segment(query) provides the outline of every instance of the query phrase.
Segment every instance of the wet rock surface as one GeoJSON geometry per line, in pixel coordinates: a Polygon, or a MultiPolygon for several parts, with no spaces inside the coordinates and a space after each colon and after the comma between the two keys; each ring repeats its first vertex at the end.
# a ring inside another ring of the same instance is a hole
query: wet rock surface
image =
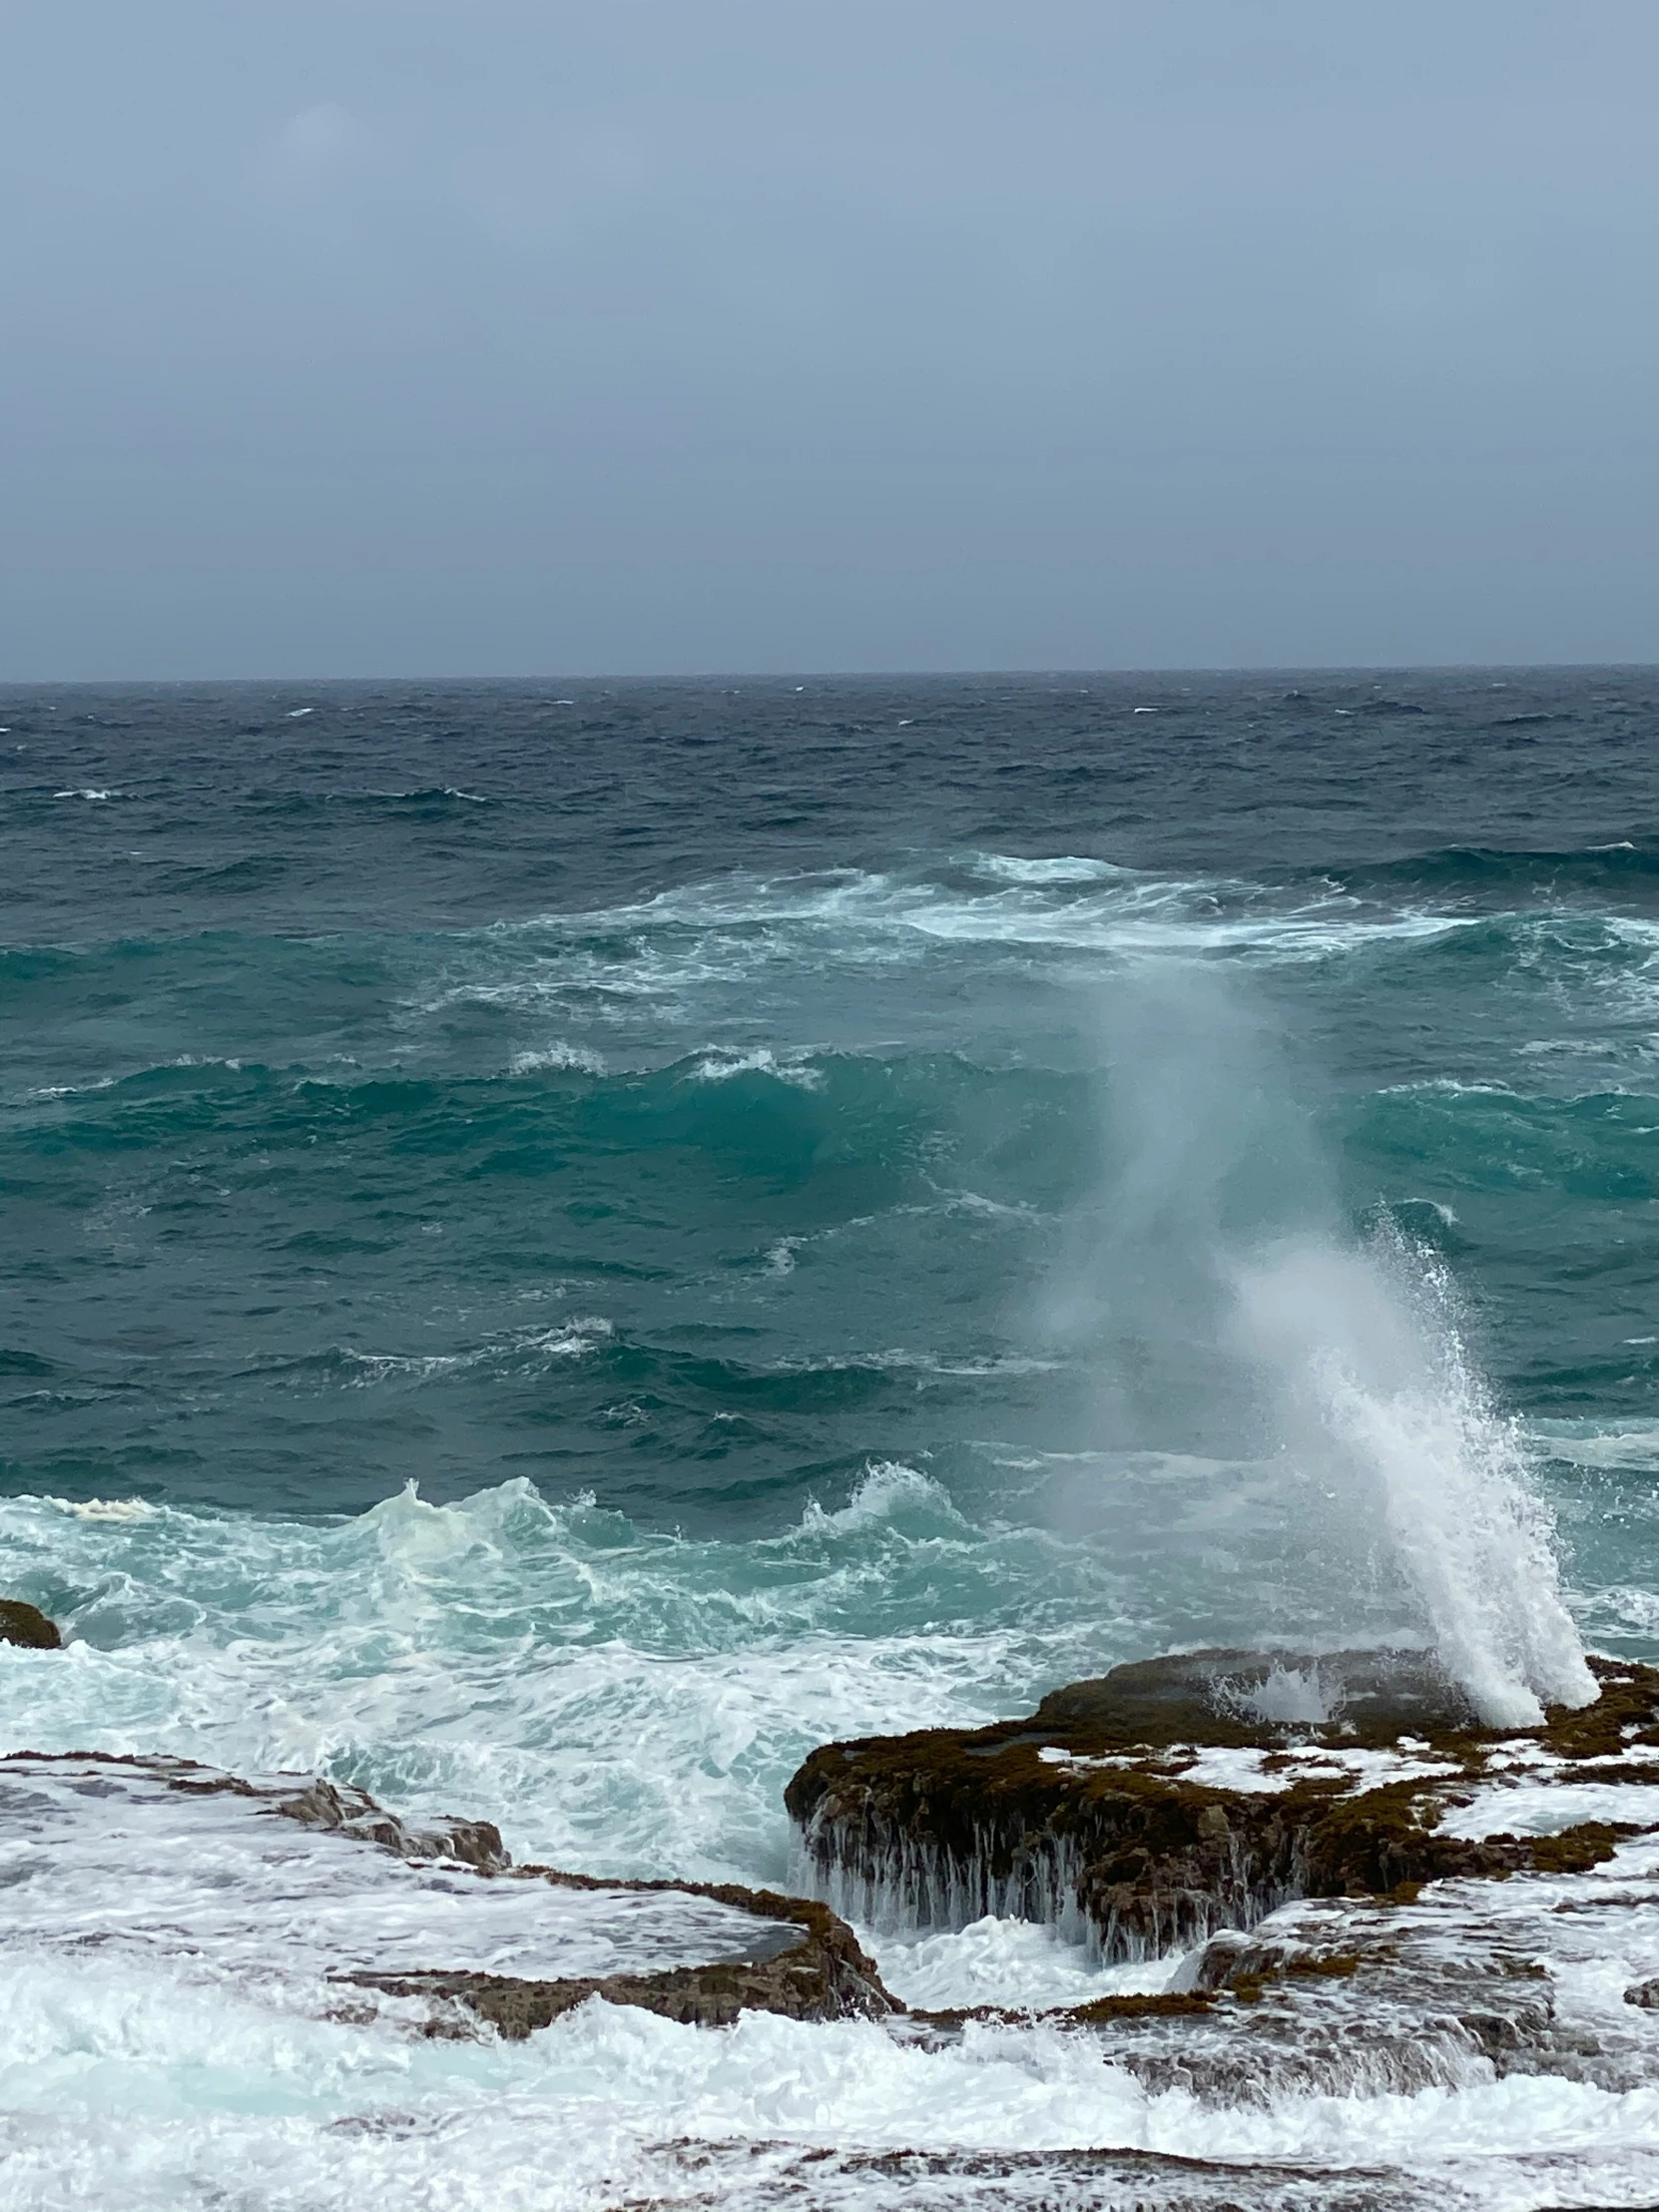
{"type": "MultiPolygon", "coordinates": [[[[1150,2090],[1184,2089],[1213,2103],[1268,2106],[1291,2096],[1408,2094],[1519,2074],[1552,2076],[1618,2094],[1659,2080],[1659,2019],[1624,2002],[1623,1985],[1659,1940],[1659,1841],[1630,1839],[1584,1874],[1492,1882],[1477,1878],[1428,1885],[1411,1904],[1370,1899],[1309,1900],[1283,1908],[1255,1931],[1219,1934],[1186,1966],[1181,1990],[1149,1999],[1107,1999],[1065,2015],[1150,2090]]],[[[947,2015],[909,2022],[909,2031],[938,2037],[960,2031],[947,2015]]]]}
{"type": "Polygon", "coordinates": [[[686,2024],[726,2027],[748,2008],[806,2020],[883,2016],[901,2009],[881,1984],[875,1968],[846,1928],[829,1910],[806,1901],[724,1887],[703,1893],[776,1924],[755,1936],[749,1956],[651,1973],[541,1979],[476,1972],[444,1972],[353,1977],[388,1994],[454,2000],[513,2039],[545,2026],[591,1997],[642,2008],[686,2024]]]}
{"type": "MultiPolygon", "coordinates": [[[[1528,2212],[1614,2212],[1616,2207],[1581,2195],[1581,2160],[1529,2160],[1523,2170],[1494,2159],[1480,2176],[1415,2176],[1392,2169],[1311,2164],[1297,2168],[1115,2149],[1014,2152],[975,2150],[806,2150],[786,2143],[666,2145],[667,2185],[660,2194],[619,2196],[615,2212],[665,2212],[668,2205],[688,2211],[773,2212],[781,2205],[845,2208],[850,2212],[1492,2212],[1493,2205],[1525,2206],[1528,2212]]],[[[1615,2212],[1658,2212],[1659,2206],[1647,2198],[1622,2202],[1615,2212]]]]}
{"type": "Polygon", "coordinates": [[[734,1886],[602,1881],[529,1866],[512,1870],[514,1879],[545,1882],[559,1888],[637,1897],[697,1897],[754,1916],[760,1924],[739,1946],[741,1955],[655,1972],[536,1979],[479,1972],[427,1972],[397,1976],[365,1974],[353,1978],[390,1994],[454,2000],[510,2038],[524,2037],[592,1997],[640,2007],[686,2024],[729,2026],[745,2009],[761,2009],[804,2020],[884,2016],[904,2009],[883,1987],[875,1966],[844,1924],[822,1903],[734,1886]]]}
{"type": "Polygon", "coordinates": [[[410,2024],[431,2034],[469,2033],[486,2021],[507,2036],[524,2036],[594,1995],[680,2020],[722,2024],[755,2007],[813,2020],[887,2013],[895,2006],[848,1929],[823,1904],[744,1889],[663,1882],[609,1882],[511,1862],[493,1824],[463,1820],[406,1824],[359,1790],[311,1775],[241,1777],[179,1759],[22,1753],[0,1760],[0,1878],[8,1903],[0,1947],[111,1944],[258,1977],[302,2008],[344,2019],[375,2016],[375,1999],[402,2000],[410,2024]]]}
{"type": "Polygon", "coordinates": [[[0,1643],[35,1649],[58,1649],[62,1647],[62,1636],[57,1624],[38,1608],[26,1601],[0,1598],[0,1643]]]}
{"type": "Polygon", "coordinates": [[[1401,1735],[1477,1730],[1479,1722],[1465,1695],[1424,1654],[1413,1651],[1346,1651],[1313,1657],[1271,1652],[1207,1650],[1122,1665],[1107,1675],[1061,1688],[1044,1698],[1026,1728],[1042,1736],[1084,1740],[1095,1749],[1192,1744],[1245,1746],[1304,1741],[1312,1734],[1364,1748],[1392,1745],[1401,1735]]]}
{"type": "Polygon", "coordinates": [[[1246,1930],[1297,1899],[1373,1898],[1408,1905],[1424,1883],[1531,1872],[1576,1874],[1603,1862],[1640,1823],[1593,1818],[1520,1824],[1455,1817],[1486,1793],[1527,1780],[1571,1807],[1566,1778],[1659,1784],[1659,1670],[1598,1660],[1600,1698],[1584,1710],[1553,1709],[1533,1732],[1483,1729],[1460,1693],[1420,1654],[1348,1652],[1322,1656],[1216,1651],[1142,1663],[1054,1693],[1026,1720],[830,1745],[807,1759],[785,1793],[814,1888],[850,1919],[882,1925],[962,1927],[987,1914],[1051,1922],[1094,1942],[1107,1960],[1136,1960],[1194,1947],[1224,1930],[1246,1930]]]}

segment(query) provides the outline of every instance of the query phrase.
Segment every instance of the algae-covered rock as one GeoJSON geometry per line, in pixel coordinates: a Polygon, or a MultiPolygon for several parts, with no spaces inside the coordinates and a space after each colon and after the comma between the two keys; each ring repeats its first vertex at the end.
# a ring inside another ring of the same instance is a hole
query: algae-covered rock
{"type": "Polygon", "coordinates": [[[1577,1823],[1568,1838],[1461,1824],[1449,1815],[1470,1803],[1489,1773],[1555,1775],[1575,1761],[1629,1758],[1647,1780],[1659,1780],[1659,1671],[1597,1660],[1603,1696],[1584,1712],[1551,1711],[1539,1730],[1502,1732],[1481,1727],[1462,1693],[1420,1652],[1346,1652],[1321,1656],[1211,1651],[1140,1663],[1051,1694],[1028,1719],[826,1746],[807,1759],[785,1794],[816,1889],[852,1920],[956,1928],[987,1914],[1049,1922],[1095,1942],[1107,1959],[1138,1959],[1188,1947],[1225,1929],[1247,1929],[1295,1898],[1403,1896],[1444,1877],[1566,1870],[1612,1855],[1616,1831],[1577,1823]]]}
{"type": "Polygon", "coordinates": [[[0,1598],[0,1642],[34,1649],[60,1649],[63,1641],[59,1628],[43,1611],[25,1601],[0,1598]]]}
{"type": "Polygon", "coordinates": [[[1409,1650],[1344,1651],[1318,1656],[1231,1650],[1206,1650],[1122,1665],[1103,1677],[1069,1685],[1046,1696],[1025,1728],[1101,1748],[1178,1744],[1253,1747],[1305,1740],[1317,1733],[1356,1747],[1389,1746],[1402,1736],[1475,1730],[1480,1724],[1466,1696],[1425,1653],[1409,1650]]]}
{"type": "Polygon", "coordinates": [[[901,2010],[845,1924],[821,1903],[725,1885],[602,1882],[536,1868],[514,1870],[517,1877],[592,1891],[699,1897],[756,1917],[757,1927],[744,1955],[658,1971],[550,1978],[454,1971],[395,1975],[362,1974],[352,1978],[391,1995],[454,1999],[510,2039],[523,2038],[593,1996],[652,2011],[684,2024],[728,2026],[746,2009],[766,2010],[799,2019],[878,2018],[901,2010]]]}

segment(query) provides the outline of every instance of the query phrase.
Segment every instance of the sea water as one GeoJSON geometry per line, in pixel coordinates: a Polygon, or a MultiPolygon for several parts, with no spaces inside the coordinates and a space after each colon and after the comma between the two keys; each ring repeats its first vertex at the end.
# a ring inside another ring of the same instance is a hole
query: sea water
{"type": "MultiPolygon", "coordinates": [[[[15,691],[2,694],[0,1584],[63,1622],[65,1653],[0,1653],[6,1748],[170,1752],[246,1773],[304,1768],[364,1787],[400,1813],[492,1819],[516,1854],[582,1872],[789,1884],[782,1786],[806,1751],[834,1736],[992,1719],[1119,1661],[1193,1644],[1431,1644],[1497,1722],[1589,1695],[1581,1648],[1659,1657],[1659,834],[1651,675],[1607,672],[15,691]]],[[[1485,2074],[1416,2095],[1278,2096],[1248,2109],[1136,2085],[1075,2034],[984,2022],[944,2048],[756,2015],[716,2032],[590,2005],[522,2044],[432,2042],[297,2011],[263,1981],[98,1945],[21,1966],[0,2019],[0,2144],[21,2202],[342,2206],[374,2187],[396,2202],[580,2206],[806,2186],[824,2201],[1091,2202],[1064,2155],[1108,2147],[1231,2161],[1371,2162],[1442,2201],[1540,2203],[1593,2153],[1598,2204],[1659,2190],[1659,2090],[1485,2074]],[[889,2152],[955,2159],[950,2178],[877,2162],[889,2152]]],[[[1047,1929],[996,1923],[868,1936],[895,1991],[920,2003],[1065,2003],[1179,1968],[1102,1969],[1047,1929]]]]}

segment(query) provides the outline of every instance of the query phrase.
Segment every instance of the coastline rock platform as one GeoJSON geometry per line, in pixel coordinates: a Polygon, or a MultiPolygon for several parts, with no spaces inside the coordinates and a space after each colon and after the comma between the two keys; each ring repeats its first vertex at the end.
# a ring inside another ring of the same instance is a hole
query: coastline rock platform
{"type": "Polygon", "coordinates": [[[269,1998],[326,2018],[368,2018],[392,2009],[420,2034],[469,2035],[487,2021],[506,2037],[524,2036],[594,1995],[682,2020],[724,2025],[751,2007],[811,2020],[882,2015],[897,2008],[850,1933],[823,1903],[695,1883],[604,1881],[510,1862],[497,1829],[485,1822],[446,1819],[420,1828],[401,1821],[362,1792],[312,1775],[243,1777],[175,1758],[23,1753],[0,1759],[0,1880],[7,1902],[0,1948],[111,1945],[246,1979],[269,1998]]]}
{"type": "Polygon", "coordinates": [[[1456,1878],[1580,1872],[1610,1857],[1618,1838],[1638,1829],[1600,1806],[1615,1784],[1659,1785],[1659,1671],[1633,1663],[1594,1661],[1601,1696],[1582,1710],[1552,1709],[1534,1731],[1484,1728],[1463,1694],[1420,1652],[1344,1652],[1322,1656],[1213,1650],[1139,1663],[1054,1692],[1025,1720],[827,1745],[809,1756],[785,1793],[814,1891],[848,1919],[878,1927],[961,1928],[987,1915],[1052,1923],[1111,1962],[1155,1958],[1255,1925],[1296,1900],[1370,1898],[1410,1905],[1423,1884],[1456,1878]],[[1524,1785],[1550,1797],[1516,1823],[1524,1785]]]}

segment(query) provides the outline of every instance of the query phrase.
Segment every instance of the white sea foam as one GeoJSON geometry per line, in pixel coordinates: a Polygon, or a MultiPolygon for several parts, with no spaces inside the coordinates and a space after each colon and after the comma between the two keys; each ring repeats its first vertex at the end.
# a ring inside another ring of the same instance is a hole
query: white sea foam
{"type": "Polygon", "coordinates": [[[875,1957],[885,1985],[901,2000],[917,2008],[940,2009],[982,2005],[1044,2010],[1089,2003],[1106,1994],[1155,1993],[1175,1985],[1190,1963],[1184,1953],[1131,1965],[1103,1966],[1085,1943],[1068,1940],[1054,1925],[1032,1921],[986,1917],[960,1930],[905,1933],[862,1927],[855,1930],[864,1948],[875,1957]]]}
{"type": "Polygon", "coordinates": [[[105,1076],[77,1084],[64,1084],[39,1087],[25,1094],[31,1102],[82,1096],[113,1088],[117,1079],[112,1076],[105,1076]]]}
{"type": "Polygon", "coordinates": [[[1503,1833],[1519,1835],[1553,1835],[1583,1823],[1624,1823],[1639,1828],[1659,1828],[1659,1784],[1571,1782],[1552,1777],[1540,1782],[1521,1781],[1480,1787],[1469,1805],[1449,1811],[1439,1823],[1441,1832],[1454,1837],[1477,1838],[1503,1833]]]}
{"type": "Polygon", "coordinates": [[[768,1250],[765,1259],[765,1273],[769,1276],[781,1280],[794,1273],[797,1265],[797,1254],[806,1240],[800,1237],[779,1238],[768,1250]]]}
{"type": "Polygon", "coordinates": [[[798,1054],[779,1054],[768,1046],[735,1051],[712,1050],[697,1061],[692,1071],[693,1079],[708,1082],[724,1082],[746,1074],[762,1074],[805,1090],[818,1090],[824,1087],[826,1079],[823,1071],[798,1054]]]}
{"type": "MultiPolygon", "coordinates": [[[[46,1600],[73,1640],[62,1654],[0,1650],[0,1734],[16,1749],[174,1752],[242,1772],[291,1768],[331,1773],[423,1818],[449,1811],[498,1821],[525,1855],[580,1871],[780,1882],[790,1857],[781,1786],[810,1748],[839,1734],[992,1718],[1007,1705],[1118,1657],[1109,1589],[1085,1555],[1033,1532],[985,1536],[918,1469],[880,1465],[836,1511],[810,1506],[796,1528],[743,1545],[644,1534],[581,1499],[553,1508],[522,1480],[443,1506],[404,1492],[354,1520],[330,1524],[224,1517],[158,1504],[130,1519],[93,1518],[52,1500],[0,1501],[5,1587],[46,1600]],[[1015,1626],[1011,1591],[1044,1586],[1069,1617],[1015,1626]]],[[[592,1340],[555,1330],[539,1358],[579,1357],[592,1340]]]]}
{"type": "Polygon", "coordinates": [[[1621,1643],[1632,1640],[1647,1647],[1659,1640],[1659,1592],[1631,1585],[1612,1585],[1584,1595],[1578,1603],[1587,1634],[1621,1643]]]}
{"type": "Polygon", "coordinates": [[[0,1945],[12,1965],[24,1950],[75,1951],[91,1940],[139,1954],[175,1956],[186,1969],[316,1985],[347,1971],[473,1970],[538,1977],[646,1972],[749,1955],[772,1931],[748,1913],[687,1893],[584,1890],[484,1875],[437,1857],[412,1861],[342,1834],[304,1826],[270,1809],[301,1787],[297,1778],[266,1778],[263,1798],[205,1790],[212,1773],[191,1769],[188,1794],[150,1770],[95,1760],[22,1760],[0,1768],[0,1882],[7,1900],[0,1945]]]}
{"type": "Polygon", "coordinates": [[[954,1356],[899,1347],[893,1347],[816,1358],[793,1358],[779,1362],[780,1372],[810,1373],[833,1373],[856,1369],[892,1372],[911,1371],[928,1375],[967,1377],[997,1375],[1026,1375],[1056,1372],[1064,1366],[1063,1361],[1031,1355],[954,1356]]]}
{"type": "Polygon", "coordinates": [[[973,854],[971,863],[976,871],[993,880],[1020,884],[1059,885],[1133,879],[1133,871],[1102,859],[1079,856],[1025,857],[986,852],[973,854]]]}
{"type": "Polygon", "coordinates": [[[509,1064],[510,1072],[516,1076],[555,1071],[577,1071],[601,1077],[607,1071],[604,1057],[592,1048],[563,1040],[557,1040],[547,1046],[514,1052],[509,1064]]]}
{"type": "Polygon", "coordinates": [[[1174,1746],[1150,1763],[1141,1755],[1081,1756],[1059,1746],[1044,1746],[1037,1755],[1043,1762],[1073,1773],[1147,1767],[1200,1787],[1259,1795],[1281,1794],[1309,1780],[1327,1781],[1366,1791],[1398,1782],[1448,1778],[1462,1771],[1458,1767],[1384,1751],[1316,1749],[1297,1755],[1248,1747],[1174,1746]]]}
{"type": "MultiPolygon", "coordinates": [[[[331,1356],[326,1378],[330,1386],[337,1378],[347,1388],[372,1388],[388,1382],[403,1381],[421,1382],[472,1370],[489,1369],[517,1372],[541,1367],[548,1359],[562,1360],[587,1356],[614,1336],[614,1325],[603,1316],[572,1316],[549,1328],[520,1329],[455,1353],[414,1354],[370,1352],[347,1346],[331,1356]]],[[[301,1363],[296,1376],[301,1382],[313,1374],[309,1363],[301,1363]]]]}
{"type": "Polygon", "coordinates": [[[453,937],[449,972],[420,1008],[430,1013],[464,1002],[504,1006],[673,1004],[686,994],[746,985],[767,972],[830,967],[850,972],[902,968],[963,948],[982,947],[1048,964],[1081,957],[1098,976],[1100,964],[1172,955],[1227,956],[1249,963],[1325,961],[1394,941],[1425,940],[1478,925],[1478,917],[1425,905],[1390,908],[1365,903],[1336,885],[1282,895],[1221,878],[1164,876],[1081,856],[1026,856],[978,853],[968,863],[986,886],[976,892],[886,872],[844,869],[769,878],[740,876],[689,884],[629,905],[503,924],[453,937]]]}
{"type": "Polygon", "coordinates": [[[1539,1456],[1545,1455],[1586,1467],[1625,1469],[1647,1472],[1659,1469],[1659,1422],[1626,1420],[1612,1424],[1537,1418],[1526,1424],[1531,1449],[1539,1456]]]}
{"type": "MultiPolygon", "coordinates": [[[[292,2021],[238,1993],[197,1997],[88,1958],[55,1977],[25,1972],[10,1993],[0,2037],[18,2099],[4,2139],[14,2203],[117,2202],[148,2207],[235,2200],[242,2204],[385,2202],[587,2208],[628,2201],[708,2203],[711,2179],[729,2203],[870,2204],[879,2175],[835,2170],[847,2150],[1018,2153],[1116,2147],[1177,2157],[1360,2169],[1392,2164],[1437,2181],[1440,2203],[1525,2206],[1542,2200],[1522,2161],[1573,2158],[1577,2201],[1637,2201],[1659,2151],[1659,2096],[1523,2074],[1401,2095],[1292,2095],[1261,2104],[1206,2104],[1181,2087],[1152,2092],[1100,2058],[1088,2035],[976,2022],[945,2048],[905,2047],[867,2021],[812,2026],[752,2012],[729,2030],[704,2031],[593,2001],[521,2045],[425,2042],[392,2029],[292,2021]],[[830,2154],[803,2170],[790,2151],[830,2154]]],[[[1030,2202],[1102,2202],[1047,2192],[1041,2168],[1029,2176],[1030,2202]]],[[[1136,2199],[1156,2206],[1156,2175],[1138,2177],[1136,2199]]],[[[989,2203],[1021,2202],[1016,2172],[989,2203]]],[[[1184,2201],[1193,2202],[1203,2176],[1187,2173],[1184,2201]]]]}

